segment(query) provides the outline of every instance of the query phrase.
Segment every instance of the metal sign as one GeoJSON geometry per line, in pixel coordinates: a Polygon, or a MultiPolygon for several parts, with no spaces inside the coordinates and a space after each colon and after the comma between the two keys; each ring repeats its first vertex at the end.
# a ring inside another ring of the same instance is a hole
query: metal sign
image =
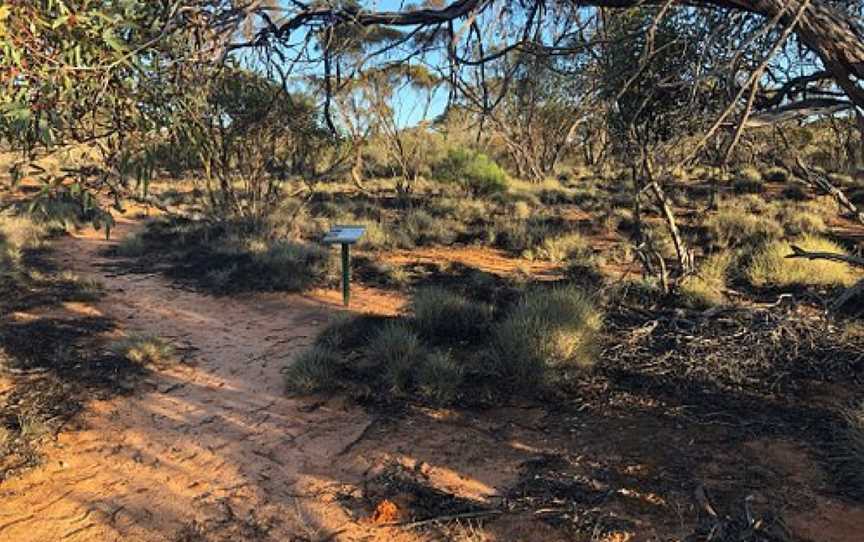
{"type": "Polygon", "coordinates": [[[336,225],[327,233],[323,240],[324,244],[355,244],[365,232],[365,227],[357,225],[336,225]]]}
{"type": "Polygon", "coordinates": [[[324,236],[323,243],[328,244],[341,244],[342,270],[343,302],[344,306],[348,307],[350,300],[350,245],[356,243],[365,232],[365,227],[358,225],[336,225],[324,236]]]}

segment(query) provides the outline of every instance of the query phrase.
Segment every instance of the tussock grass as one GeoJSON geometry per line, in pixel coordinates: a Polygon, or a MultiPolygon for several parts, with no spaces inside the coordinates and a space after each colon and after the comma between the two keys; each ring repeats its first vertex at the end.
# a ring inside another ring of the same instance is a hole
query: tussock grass
{"type": "Polygon", "coordinates": [[[317,344],[296,356],[293,361],[286,369],[284,378],[286,389],[293,393],[313,393],[335,389],[339,360],[339,355],[337,351],[329,346],[322,344],[317,344]]]}
{"type": "Polygon", "coordinates": [[[723,248],[730,248],[746,246],[754,246],[767,241],[778,239],[783,236],[783,227],[766,212],[759,214],[752,207],[747,200],[742,200],[723,203],[717,212],[706,219],[704,224],[711,243],[715,246],[723,248]]]}
{"type": "Polygon", "coordinates": [[[560,262],[576,260],[583,261],[589,260],[592,254],[590,242],[586,237],[579,233],[574,232],[544,239],[536,249],[530,251],[530,255],[536,258],[553,262],[560,262]]]}
{"type": "Polygon", "coordinates": [[[44,226],[33,221],[29,216],[0,215],[0,273],[10,272],[16,269],[21,258],[22,251],[41,247],[47,231],[44,226]]]}
{"type": "Polygon", "coordinates": [[[770,167],[763,171],[761,175],[764,180],[770,182],[786,182],[789,178],[789,173],[786,169],[779,167],[770,167]]]}
{"type": "Polygon", "coordinates": [[[371,340],[366,350],[366,354],[369,361],[378,367],[388,387],[393,394],[399,396],[406,396],[413,388],[417,368],[425,362],[429,353],[420,341],[420,337],[403,322],[388,322],[375,338],[371,340]]]}
{"type": "Polygon", "coordinates": [[[798,204],[796,205],[780,205],[778,208],[777,219],[782,225],[786,233],[791,236],[798,236],[804,234],[820,234],[826,231],[827,227],[822,215],[818,212],[813,210],[813,207],[806,204],[798,204]]]}
{"type": "Polygon", "coordinates": [[[758,169],[754,167],[748,166],[742,168],[738,170],[737,174],[740,179],[750,182],[755,183],[761,183],[763,180],[763,176],[758,169]]]}
{"type": "Polygon", "coordinates": [[[166,365],[173,364],[178,362],[175,349],[171,343],[162,338],[150,335],[136,334],[117,341],[111,345],[111,349],[120,355],[139,365],[166,365]]]}
{"type": "Polygon", "coordinates": [[[429,338],[456,340],[474,337],[485,332],[489,326],[492,315],[492,309],[488,305],[471,301],[456,293],[438,286],[433,286],[420,289],[415,293],[409,305],[409,309],[413,316],[412,324],[420,335],[429,338]]]}
{"type": "MultiPolygon", "coordinates": [[[[798,258],[791,259],[785,257],[792,253],[790,241],[774,241],[764,246],[755,253],[746,271],[746,277],[752,285],[760,287],[769,286],[852,286],[860,275],[847,263],[822,260],[809,260],[798,258]]],[[[793,243],[807,251],[847,254],[843,248],[828,239],[812,235],[805,235],[793,243]]]]}
{"type": "Polygon", "coordinates": [[[736,255],[729,250],[709,255],[702,263],[697,274],[685,278],[680,285],[679,292],[687,305],[697,308],[707,308],[723,304],[726,300],[725,293],[727,277],[730,266],[736,261],[736,255]]]}
{"type": "Polygon", "coordinates": [[[602,315],[587,294],[572,285],[528,292],[506,318],[494,327],[492,342],[492,360],[499,377],[513,385],[530,385],[539,383],[546,368],[572,366],[592,366],[598,348],[600,331],[602,324],[602,315]]]}
{"type": "Polygon", "coordinates": [[[121,242],[116,245],[116,253],[118,256],[131,258],[143,256],[147,252],[149,248],[146,243],[141,232],[136,232],[125,237],[121,242]]]}
{"type": "Polygon", "coordinates": [[[452,357],[449,352],[437,351],[428,355],[417,371],[416,378],[416,385],[418,393],[429,402],[438,405],[449,405],[456,401],[463,381],[463,369],[452,357]]]}

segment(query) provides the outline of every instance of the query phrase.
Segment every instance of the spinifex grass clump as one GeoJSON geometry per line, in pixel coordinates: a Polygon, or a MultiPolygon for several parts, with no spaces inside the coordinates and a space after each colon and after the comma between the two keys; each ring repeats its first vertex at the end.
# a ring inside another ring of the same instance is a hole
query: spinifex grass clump
{"type": "Polygon", "coordinates": [[[290,392],[301,393],[313,393],[334,389],[337,385],[336,379],[338,374],[339,356],[338,352],[329,346],[318,344],[298,355],[288,367],[285,372],[285,379],[286,387],[290,392]]]}
{"type": "Polygon", "coordinates": [[[686,277],[681,283],[679,291],[686,304],[696,308],[706,308],[722,304],[726,299],[725,294],[727,277],[730,267],[736,259],[735,253],[729,250],[709,255],[701,264],[697,274],[686,277]]]}
{"type": "Polygon", "coordinates": [[[542,383],[552,381],[546,377],[550,371],[563,371],[592,365],[598,349],[601,315],[590,297],[573,286],[530,291],[497,322],[491,308],[439,287],[421,289],[411,302],[409,315],[393,319],[361,317],[340,318],[323,332],[312,349],[297,357],[285,372],[290,391],[311,392],[339,388],[376,400],[415,400],[439,406],[465,401],[472,404],[487,404],[515,396],[532,395],[542,383]]]}
{"type": "Polygon", "coordinates": [[[599,335],[602,324],[602,315],[588,295],[573,285],[529,292],[494,330],[490,354],[496,371],[502,380],[514,386],[539,384],[547,369],[577,366],[589,366],[593,364],[599,343],[599,335]]]}
{"type": "Polygon", "coordinates": [[[754,208],[749,201],[743,199],[724,202],[716,213],[708,217],[704,224],[711,242],[714,246],[722,248],[732,248],[746,246],[754,246],[764,242],[780,238],[783,234],[783,227],[772,217],[766,205],[754,208]]]}
{"type": "Polygon", "coordinates": [[[131,361],[140,365],[163,365],[172,364],[177,362],[176,351],[172,344],[162,338],[149,335],[132,335],[116,342],[112,346],[113,350],[131,361]]]}
{"type": "Polygon", "coordinates": [[[405,396],[413,389],[418,368],[425,363],[429,353],[422,343],[419,336],[405,324],[401,322],[390,322],[384,326],[377,336],[370,341],[366,353],[369,363],[379,371],[391,392],[398,396],[405,396]]]}
{"type": "Polygon", "coordinates": [[[811,235],[806,235],[792,242],[784,241],[774,241],[764,246],[754,254],[746,272],[746,276],[751,284],[758,287],[775,286],[781,287],[798,286],[852,286],[860,276],[848,263],[824,260],[811,260],[800,258],[787,258],[792,252],[792,243],[808,252],[822,252],[847,255],[846,251],[839,245],[825,238],[811,235]]]}
{"type": "Polygon", "coordinates": [[[412,324],[421,336],[434,340],[447,340],[451,341],[476,337],[485,333],[489,326],[491,320],[492,310],[488,305],[471,301],[454,292],[439,286],[433,286],[419,289],[413,297],[408,307],[413,316],[412,324]]]}
{"type": "Polygon", "coordinates": [[[154,222],[144,231],[127,239],[117,247],[116,253],[122,257],[143,258],[159,261],[169,276],[193,283],[202,288],[223,294],[247,291],[300,291],[327,277],[334,268],[332,251],[323,246],[298,240],[274,238],[254,224],[241,221],[227,221],[214,223],[181,219],[154,222]]]}

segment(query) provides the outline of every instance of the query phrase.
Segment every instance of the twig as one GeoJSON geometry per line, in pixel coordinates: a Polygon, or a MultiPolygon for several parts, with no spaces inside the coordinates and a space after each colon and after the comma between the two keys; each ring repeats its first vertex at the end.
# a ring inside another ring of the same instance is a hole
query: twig
{"type": "Polygon", "coordinates": [[[502,510],[487,510],[483,511],[479,511],[456,514],[444,515],[418,521],[404,521],[384,523],[380,524],[379,527],[389,527],[396,526],[410,528],[436,522],[457,520],[458,519],[468,519],[503,514],[502,510]]]}

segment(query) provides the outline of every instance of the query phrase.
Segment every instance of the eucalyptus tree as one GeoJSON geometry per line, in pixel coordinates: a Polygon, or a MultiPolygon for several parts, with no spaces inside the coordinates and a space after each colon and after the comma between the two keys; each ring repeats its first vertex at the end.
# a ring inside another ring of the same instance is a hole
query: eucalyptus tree
{"type": "MultiPolygon", "coordinates": [[[[24,164],[45,150],[84,143],[97,147],[103,163],[46,177],[46,181],[73,176],[83,188],[121,190],[130,177],[147,177],[147,155],[162,128],[173,132],[178,113],[176,97],[189,90],[189,66],[216,66],[232,58],[253,56],[287,82],[297,77],[316,78],[323,83],[320,98],[328,128],[338,132],[330,110],[341,83],[352,79],[363,70],[380,63],[423,62],[449,82],[454,98],[465,91],[468,75],[482,90],[483,111],[491,111],[512,88],[508,82],[517,76],[515,55],[543,54],[563,58],[602,52],[604,36],[587,33],[586,28],[602,28],[602,17],[652,5],[661,18],[691,16],[714,21],[707,39],[718,47],[742,51],[720,67],[705,48],[691,82],[695,89],[719,72],[727,74],[722,109],[691,146],[690,158],[704,156],[718,136],[726,138],[721,153],[729,155],[752,116],[796,108],[814,92],[833,100],[832,111],[864,112],[863,0],[564,0],[552,3],[529,0],[456,0],[448,4],[407,5],[397,11],[381,11],[348,1],[164,0],[146,2],[135,0],[14,0],[0,5],[0,69],[2,130],[6,138],[25,152],[24,164]],[[797,50],[794,71],[771,58],[797,50]],[[509,64],[502,73],[485,69],[498,61],[509,64]],[[369,35],[387,36],[380,40],[368,40],[369,35]]],[[[620,36],[623,41],[646,41],[654,24],[620,36]]]]}

